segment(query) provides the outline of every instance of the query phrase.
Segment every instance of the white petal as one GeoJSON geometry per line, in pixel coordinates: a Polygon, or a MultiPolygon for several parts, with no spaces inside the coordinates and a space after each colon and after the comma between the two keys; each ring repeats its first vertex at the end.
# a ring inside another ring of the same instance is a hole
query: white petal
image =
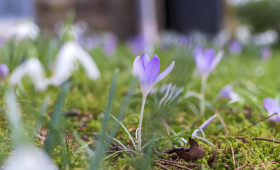
{"type": "Polygon", "coordinates": [[[57,166],[53,163],[49,156],[43,151],[33,146],[24,146],[26,147],[21,147],[16,149],[14,153],[14,154],[11,155],[6,163],[3,167],[4,167],[4,170],[51,170],[58,170],[57,166]]]}
{"type": "Polygon", "coordinates": [[[32,59],[29,59],[22,64],[17,67],[12,73],[9,80],[10,80],[11,85],[16,85],[20,83],[22,78],[26,75],[28,75],[32,80],[37,90],[45,90],[48,85],[48,81],[46,80],[44,76],[44,72],[43,67],[38,59],[34,58],[30,58],[32,59]]]}
{"type": "Polygon", "coordinates": [[[56,86],[60,85],[70,77],[75,68],[75,62],[78,60],[85,69],[88,76],[92,79],[98,79],[100,76],[100,72],[97,66],[94,61],[89,54],[82,49],[77,43],[73,42],[68,42],[62,47],[59,53],[56,61],[56,65],[54,70],[54,74],[52,78],[51,79],[52,84],[56,85],[56,86]]]}

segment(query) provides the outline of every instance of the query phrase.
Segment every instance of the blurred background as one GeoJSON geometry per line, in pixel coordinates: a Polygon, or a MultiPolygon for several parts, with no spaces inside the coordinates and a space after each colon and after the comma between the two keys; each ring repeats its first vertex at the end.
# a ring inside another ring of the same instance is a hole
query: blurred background
{"type": "Polygon", "coordinates": [[[195,32],[200,32],[209,37],[213,37],[222,34],[224,39],[237,39],[242,42],[247,41],[252,34],[264,34],[253,38],[262,41],[259,43],[275,43],[278,39],[278,34],[280,31],[280,0],[184,0],[89,0],[0,0],[0,29],[7,29],[6,25],[15,20],[20,20],[29,19],[33,21],[42,29],[47,33],[51,34],[58,30],[65,20],[69,12],[74,14],[74,21],[82,31],[109,32],[114,33],[121,40],[125,40],[134,35],[142,35],[151,41],[157,39],[159,34],[167,30],[182,34],[189,34],[195,32]]]}

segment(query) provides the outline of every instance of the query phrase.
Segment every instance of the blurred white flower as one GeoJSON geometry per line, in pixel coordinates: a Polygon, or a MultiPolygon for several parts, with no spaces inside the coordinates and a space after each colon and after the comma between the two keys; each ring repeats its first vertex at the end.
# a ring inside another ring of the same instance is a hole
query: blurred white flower
{"type": "Polygon", "coordinates": [[[11,27],[8,32],[8,37],[10,38],[14,38],[19,41],[30,38],[31,39],[35,39],[38,35],[40,30],[38,26],[34,23],[30,21],[23,21],[11,27]]]}
{"type": "Polygon", "coordinates": [[[214,45],[219,47],[220,48],[224,47],[230,40],[231,35],[230,34],[228,30],[224,29],[222,30],[214,37],[212,42],[213,42],[214,45]]]}
{"type": "Polygon", "coordinates": [[[40,61],[36,58],[30,58],[20,65],[11,73],[10,77],[9,81],[10,80],[11,85],[16,85],[20,83],[22,78],[26,75],[28,75],[32,80],[34,84],[36,89],[42,91],[40,90],[45,90],[48,85],[48,81],[49,80],[45,79],[43,66],[41,65],[40,61]]]}
{"type": "Polygon", "coordinates": [[[58,55],[55,66],[54,73],[53,77],[50,78],[50,83],[56,86],[60,85],[61,84],[69,78],[76,67],[75,66],[75,61],[79,61],[83,67],[84,67],[88,77],[89,77],[94,80],[99,78],[100,76],[100,72],[96,64],[89,54],[84,50],[75,42],[68,42],[64,45],[63,45],[58,55]]]}
{"type": "Polygon", "coordinates": [[[262,1],[260,0],[227,0],[228,3],[235,6],[242,5],[243,5],[251,1],[262,1]]]}
{"type": "Polygon", "coordinates": [[[278,40],[278,33],[274,30],[269,30],[262,33],[258,34],[257,34],[253,36],[253,43],[256,45],[262,46],[266,46],[276,43],[278,40]]]}
{"type": "Polygon", "coordinates": [[[9,157],[6,163],[3,167],[4,167],[4,170],[58,170],[57,166],[53,163],[49,156],[43,151],[33,146],[27,146],[23,147],[24,146],[17,148],[13,154],[9,157]]]}
{"type": "Polygon", "coordinates": [[[38,35],[40,30],[38,26],[33,22],[29,20],[24,19],[22,20],[1,20],[0,25],[0,37],[5,41],[13,38],[18,41],[20,41],[26,39],[35,39],[38,35]]]}
{"type": "Polygon", "coordinates": [[[89,54],[82,49],[77,43],[73,42],[69,42],[63,45],[58,55],[55,65],[53,76],[49,78],[45,78],[44,70],[42,65],[38,59],[34,58],[29,59],[15,69],[12,73],[10,77],[10,82],[12,86],[19,84],[24,76],[27,75],[31,78],[34,84],[36,89],[41,91],[46,89],[50,84],[57,86],[61,85],[64,82],[69,79],[73,71],[77,68],[75,64],[78,60],[86,71],[88,77],[94,80],[100,77],[100,72],[97,66],[94,61],[89,54]]]}
{"type": "Polygon", "coordinates": [[[243,44],[245,44],[249,42],[251,35],[251,33],[248,27],[249,26],[242,25],[244,26],[238,26],[235,32],[238,42],[239,41],[243,44]]]}

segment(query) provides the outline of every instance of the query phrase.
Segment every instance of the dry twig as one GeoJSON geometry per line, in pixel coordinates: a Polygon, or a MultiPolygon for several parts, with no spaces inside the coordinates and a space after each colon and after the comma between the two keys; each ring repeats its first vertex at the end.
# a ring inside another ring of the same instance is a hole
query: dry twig
{"type": "Polygon", "coordinates": [[[163,165],[158,162],[154,162],[163,169],[165,170],[169,170],[169,168],[163,165]]]}
{"type": "Polygon", "coordinates": [[[225,123],[223,119],[220,115],[218,111],[215,109],[214,110],[214,111],[216,115],[222,124],[225,130],[227,136],[228,134],[229,136],[229,132],[225,123]]]}
{"type": "Polygon", "coordinates": [[[245,128],[238,133],[243,133],[245,131],[249,128],[263,121],[268,119],[277,114],[278,113],[275,113],[273,114],[258,121],[252,124],[246,128],[245,128]]]}
{"type": "Polygon", "coordinates": [[[231,149],[232,155],[233,163],[235,166],[235,163],[234,150],[232,146],[231,145],[231,149]]]}
{"type": "Polygon", "coordinates": [[[191,168],[189,168],[176,162],[171,161],[169,162],[165,160],[164,161],[162,160],[156,160],[156,162],[167,165],[172,166],[183,169],[187,170],[191,170],[191,168]]]}
{"type": "MultiPolygon", "coordinates": [[[[253,140],[261,140],[275,143],[280,143],[280,141],[275,140],[271,139],[264,138],[258,137],[254,137],[253,140]]],[[[238,139],[242,140],[240,139],[244,139],[248,138],[243,136],[239,136],[234,138],[238,139]]]]}
{"type": "Polygon", "coordinates": [[[236,170],[240,170],[248,166],[250,164],[245,164],[235,169],[236,170]]]}
{"type": "Polygon", "coordinates": [[[175,164],[178,165],[188,167],[192,167],[192,168],[196,167],[200,167],[200,164],[196,163],[191,163],[187,164],[179,162],[172,161],[163,159],[159,159],[161,160],[157,160],[155,161],[162,163],[160,164],[171,165],[175,164]]]}

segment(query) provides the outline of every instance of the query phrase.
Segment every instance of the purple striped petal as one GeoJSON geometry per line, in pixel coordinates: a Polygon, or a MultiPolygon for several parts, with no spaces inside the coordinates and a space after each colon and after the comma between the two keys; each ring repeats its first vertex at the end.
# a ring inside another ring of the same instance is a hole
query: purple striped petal
{"type": "Polygon", "coordinates": [[[159,82],[161,80],[167,76],[172,70],[175,64],[174,60],[164,71],[160,74],[159,75],[156,79],[156,82],[155,83],[159,82]]]}
{"type": "Polygon", "coordinates": [[[263,102],[263,104],[265,108],[269,114],[278,113],[279,111],[279,107],[278,103],[273,99],[271,98],[265,98],[263,102]]]}
{"type": "Polygon", "coordinates": [[[212,49],[209,49],[205,50],[204,56],[207,64],[207,67],[209,70],[215,58],[215,51],[212,49]]]}
{"type": "Polygon", "coordinates": [[[141,60],[144,70],[150,60],[149,56],[147,54],[144,54],[141,56],[141,60]]]}
{"type": "Polygon", "coordinates": [[[195,61],[197,68],[198,72],[201,74],[208,74],[207,65],[208,67],[208,65],[203,55],[201,54],[197,54],[195,57],[195,61]]]}
{"type": "Polygon", "coordinates": [[[160,67],[160,61],[157,55],[155,55],[148,63],[146,66],[145,70],[146,78],[146,83],[149,84],[154,84],[155,80],[157,77],[159,73],[160,67]]]}
{"type": "Polygon", "coordinates": [[[133,71],[135,75],[139,80],[141,82],[145,81],[145,71],[141,61],[140,56],[137,56],[134,61],[133,70],[133,71]]]}

